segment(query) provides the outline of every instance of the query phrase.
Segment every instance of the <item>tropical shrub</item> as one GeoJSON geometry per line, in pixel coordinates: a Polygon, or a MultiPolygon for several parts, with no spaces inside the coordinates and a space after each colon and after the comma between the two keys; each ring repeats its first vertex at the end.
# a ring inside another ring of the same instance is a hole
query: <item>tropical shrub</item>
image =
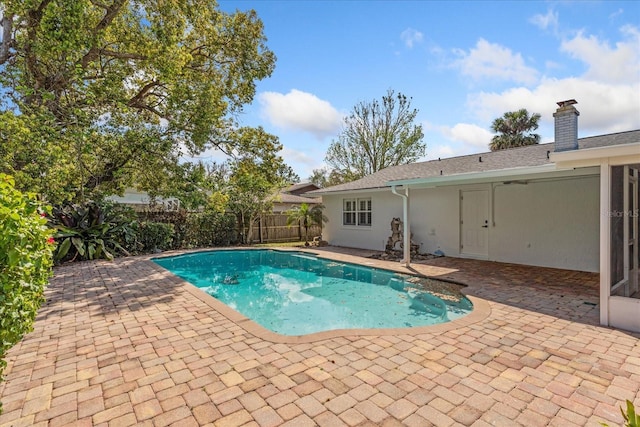
{"type": "MultiPolygon", "coordinates": [[[[5,357],[7,351],[32,329],[36,314],[44,299],[43,294],[52,272],[52,253],[54,246],[52,231],[48,228],[45,211],[31,194],[24,194],[15,189],[13,178],[4,174],[0,174],[0,356],[0,380],[6,364],[5,357]]],[[[0,413],[2,408],[0,402],[0,413]]]]}
{"type": "Polygon", "coordinates": [[[109,202],[95,202],[91,201],[81,204],[74,204],[68,203],[53,209],[50,223],[56,230],[55,236],[58,246],[55,256],[57,262],[66,261],[99,259],[104,258],[110,260],[119,255],[130,255],[130,251],[126,247],[135,250],[137,246],[137,228],[135,212],[126,206],[109,202]]]}
{"type": "Polygon", "coordinates": [[[138,224],[137,234],[138,246],[139,251],[143,253],[150,253],[170,249],[173,243],[174,225],[169,223],[149,222],[142,222],[138,224]]]}
{"type": "Polygon", "coordinates": [[[308,231],[309,227],[315,224],[321,226],[323,222],[328,222],[328,217],[323,213],[324,205],[319,204],[312,207],[306,203],[303,203],[299,206],[295,206],[287,212],[287,225],[290,226],[295,224],[299,224],[304,228],[305,232],[304,241],[305,239],[305,246],[309,246],[308,239],[308,231]]]}

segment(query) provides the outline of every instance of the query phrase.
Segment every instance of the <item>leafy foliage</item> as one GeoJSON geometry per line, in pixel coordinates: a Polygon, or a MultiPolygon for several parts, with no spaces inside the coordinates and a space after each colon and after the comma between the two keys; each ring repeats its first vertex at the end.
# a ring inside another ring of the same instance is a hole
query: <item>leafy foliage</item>
{"type": "Polygon", "coordinates": [[[277,138],[264,132],[260,127],[246,134],[247,138],[262,140],[261,145],[266,148],[258,153],[246,148],[224,166],[218,169],[210,198],[210,207],[214,207],[219,211],[226,211],[234,214],[238,218],[240,239],[241,243],[250,243],[254,225],[262,213],[270,211],[280,189],[294,182],[299,181],[299,177],[284,162],[282,158],[277,153],[283,148],[277,138]]]}
{"type": "Polygon", "coordinates": [[[204,211],[206,212],[193,213],[189,214],[187,224],[187,234],[186,241],[188,247],[214,247],[227,246],[237,242],[236,217],[232,215],[214,211],[204,211]]]}
{"type": "Polygon", "coordinates": [[[327,168],[321,168],[312,170],[312,174],[307,180],[321,188],[325,188],[341,184],[347,182],[347,178],[340,172],[336,170],[331,170],[327,168]]]}
{"type": "Polygon", "coordinates": [[[395,95],[393,90],[388,90],[387,94],[382,97],[382,104],[375,100],[369,103],[361,102],[354,107],[351,113],[344,121],[344,127],[337,141],[332,142],[326,154],[326,162],[344,178],[345,182],[354,180],[391,166],[414,162],[425,154],[426,145],[421,142],[424,136],[421,125],[414,124],[418,111],[411,108],[411,99],[400,93],[395,95]]]}
{"type": "Polygon", "coordinates": [[[250,137],[251,130],[240,126],[236,119],[244,106],[255,96],[256,82],[269,76],[274,68],[275,56],[266,46],[262,23],[254,11],[225,13],[212,0],[180,0],[159,2],[128,0],[104,2],[89,0],[49,0],[41,1],[5,0],[3,4],[2,26],[3,36],[0,42],[0,89],[9,101],[0,109],[0,170],[14,174],[18,188],[31,188],[56,205],[68,200],[99,199],[102,194],[119,194],[127,187],[168,195],[175,192],[185,194],[182,182],[193,174],[190,165],[179,162],[182,156],[196,154],[216,147],[229,155],[238,149],[260,152],[265,146],[248,146],[263,140],[250,137]]]}
{"type": "Polygon", "coordinates": [[[154,222],[142,222],[138,224],[136,233],[139,251],[143,253],[153,253],[159,251],[166,250],[170,248],[173,242],[174,227],[173,224],[154,222]]]}
{"type": "Polygon", "coordinates": [[[303,203],[299,206],[296,206],[288,211],[287,225],[300,224],[305,230],[305,245],[308,246],[308,230],[310,226],[316,224],[321,226],[323,222],[328,222],[328,217],[323,213],[324,205],[315,205],[311,208],[307,203],[303,203]]]}
{"type": "Polygon", "coordinates": [[[265,164],[259,164],[248,157],[233,164],[232,171],[224,191],[228,197],[227,209],[237,216],[241,235],[242,243],[249,244],[253,233],[253,227],[261,214],[270,210],[277,195],[277,190],[285,185],[284,181],[275,175],[272,169],[265,164]]]}
{"type": "Polygon", "coordinates": [[[537,129],[541,115],[537,113],[530,116],[526,109],[521,109],[514,112],[507,112],[501,117],[495,119],[492,124],[491,129],[498,134],[493,137],[490,144],[491,151],[495,151],[504,149],[537,144],[540,142],[540,135],[531,133],[537,129]]]}
{"type": "Polygon", "coordinates": [[[169,247],[171,249],[184,249],[197,247],[220,246],[226,246],[237,243],[236,219],[234,215],[225,214],[224,212],[209,210],[202,212],[187,212],[183,210],[182,211],[166,212],[144,212],[138,214],[140,218],[147,222],[160,222],[168,224],[173,228],[174,232],[172,241],[169,247]]]}
{"type": "MultiPolygon", "coordinates": [[[[6,366],[5,355],[10,348],[22,339],[25,334],[31,331],[37,311],[44,300],[43,293],[52,271],[52,254],[54,243],[51,237],[51,230],[47,227],[43,209],[37,202],[33,195],[25,195],[15,189],[13,178],[0,173],[0,223],[2,227],[0,234],[0,380],[3,371],[6,366]]],[[[2,408],[0,403],[0,413],[2,408]]]]}
{"type": "Polygon", "coordinates": [[[633,402],[626,400],[626,404],[627,408],[626,413],[621,407],[621,412],[625,423],[625,427],[640,427],[640,414],[636,413],[636,411],[633,402]]]}
{"type": "Polygon", "coordinates": [[[161,211],[139,212],[137,214],[139,220],[143,222],[155,222],[169,224],[173,226],[173,232],[172,241],[168,249],[177,249],[189,247],[187,244],[188,224],[187,220],[189,216],[188,212],[184,210],[177,211],[161,211]]]}
{"type": "Polygon", "coordinates": [[[135,213],[129,208],[122,205],[106,202],[98,203],[93,201],[82,204],[74,204],[68,203],[53,209],[50,223],[56,230],[55,238],[59,243],[55,256],[56,261],[90,260],[103,258],[112,259],[119,255],[130,255],[130,251],[126,247],[137,249],[137,226],[135,213]]]}
{"type": "MultiPolygon", "coordinates": [[[[636,412],[635,406],[631,401],[627,399],[626,402],[626,412],[621,406],[620,411],[622,415],[624,423],[624,427],[640,427],[640,414],[636,412]]],[[[609,424],[601,422],[600,424],[605,427],[609,427],[609,424]]]]}

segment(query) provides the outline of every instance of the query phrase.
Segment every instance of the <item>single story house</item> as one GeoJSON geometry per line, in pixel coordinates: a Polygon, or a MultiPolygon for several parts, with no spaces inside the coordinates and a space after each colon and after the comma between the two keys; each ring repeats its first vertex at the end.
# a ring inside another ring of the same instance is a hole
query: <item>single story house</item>
{"type": "Polygon", "coordinates": [[[322,196],[329,222],[323,228],[323,238],[333,245],[368,249],[383,250],[391,233],[390,222],[399,217],[404,223],[404,264],[410,264],[409,239],[420,247],[420,252],[431,253],[439,250],[448,256],[595,272],[600,272],[601,323],[640,332],[640,293],[638,289],[638,265],[640,258],[638,239],[640,152],[640,130],[577,139],[579,113],[574,106],[575,100],[558,102],[559,107],[555,113],[555,142],[390,167],[355,181],[311,192],[322,196]]]}
{"type": "Polygon", "coordinates": [[[138,211],[160,210],[171,211],[177,211],[180,206],[180,201],[176,198],[166,198],[158,197],[154,198],[150,197],[148,193],[131,188],[127,188],[122,196],[115,195],[109,196],[106,199],[111,201],[129,206],[138,211]]]}

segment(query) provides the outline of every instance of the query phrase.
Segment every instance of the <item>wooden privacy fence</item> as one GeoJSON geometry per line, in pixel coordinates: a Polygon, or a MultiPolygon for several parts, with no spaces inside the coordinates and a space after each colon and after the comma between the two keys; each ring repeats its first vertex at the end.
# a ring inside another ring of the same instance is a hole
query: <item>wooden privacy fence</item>
{"type": "MultiPolygon", "coordinates": [[[[252,242],[257,243],[285,242],[290,241],[300,241],[304,239],[305,231],[303,226],[299,224],[294,224],[287,227],[287,214],[274,213],[262,215],[259,221],[254,227],[252,237],[252,242]]],[[[316,236],[320,236],[322,231],[321,226],[317,225],[313,225],[308,228],[308,238],[310,241],[316,236]]]]}

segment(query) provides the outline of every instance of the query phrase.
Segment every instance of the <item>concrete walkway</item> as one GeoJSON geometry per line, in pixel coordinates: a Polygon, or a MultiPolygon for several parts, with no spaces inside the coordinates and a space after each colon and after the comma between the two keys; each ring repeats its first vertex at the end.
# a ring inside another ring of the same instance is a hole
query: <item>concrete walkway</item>
{"type": "MultiPolygon", "coordinates": [[[[134,425],[293,426],[490,426],[559,426],[621,424],[620,406],[629,398],[640,409],[640,335],[598,326],[598,288],[595,274],[446,258],[413,265],[416,272],[468,283],[467,293],[483,309],[473,320],[443,328],[398,330],[393,333],[330,333],[306,339],[280,339],[223,307],[218,302],[141,256],[116,260],[78,263],[57,268],[33,332],[9,352],[5,383],[0,383],[0,400],[5,404],[0,426],[134,425]]],[[[324,247],[313,251],[329,258],[403,270],[397,264],[357,257],[366,252],[324,247]]]]}

